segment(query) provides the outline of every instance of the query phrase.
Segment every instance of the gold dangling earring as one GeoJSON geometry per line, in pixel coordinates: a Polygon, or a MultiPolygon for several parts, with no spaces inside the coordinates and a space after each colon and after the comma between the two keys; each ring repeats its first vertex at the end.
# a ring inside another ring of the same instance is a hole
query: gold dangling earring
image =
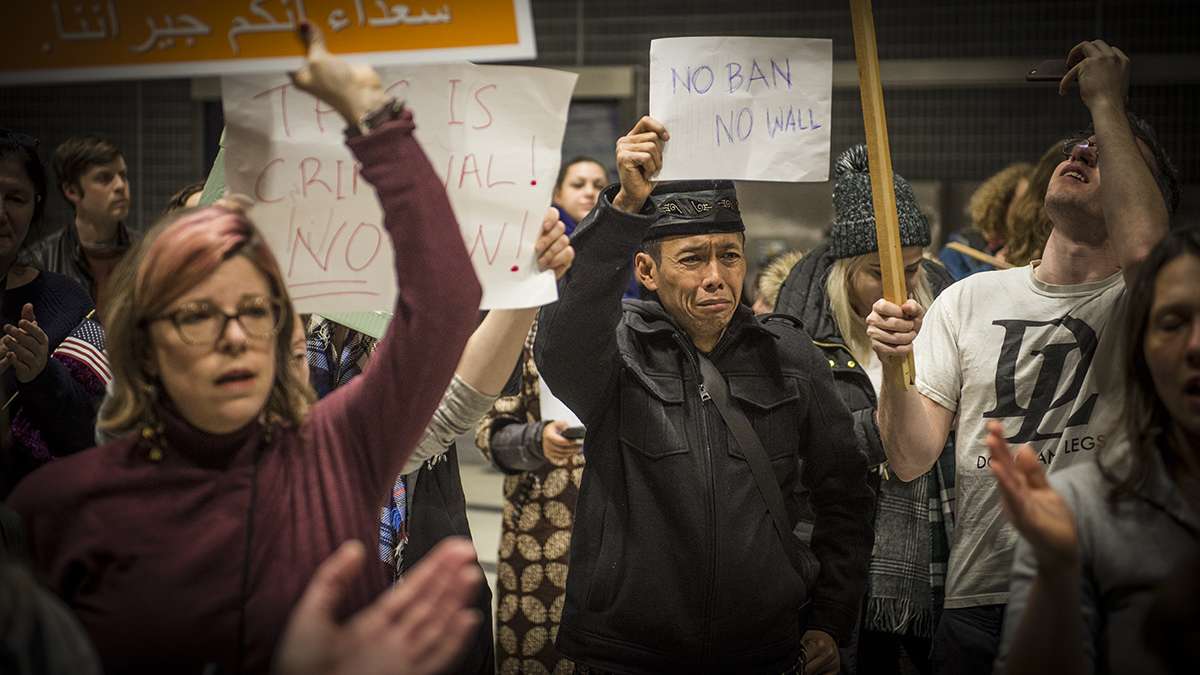
{"type": "Polygon", "coordinates": [[[140,435],[143,443],[148,446],[147,451],[147,460],[154,462],[160,462],[164,455],[162,438],[164,433],[164,428],[153,411],[158,399],[158,387],[151,381],[144,386],[147,395],[151,402],[147,410],[147,419],[141,429],[140,435]]]}
{"type": "Polygon", "coordinates": [[[258,416],[258,422],[262,430],[262,434],[261,445],[264,447],[269,446],[271,442],[273,429],[274,424],[271,424],[271,415],[265,410],[258,416]]]}
{"type": "Polygon", "coordinates": [[[163,432],[162,425],[148,423],[141,428],[141,437],[146,445],[149,446],[147,452],[147,459],[153,462],[158,462],[163,459],[164,453],[159,442],[163,432]]]}

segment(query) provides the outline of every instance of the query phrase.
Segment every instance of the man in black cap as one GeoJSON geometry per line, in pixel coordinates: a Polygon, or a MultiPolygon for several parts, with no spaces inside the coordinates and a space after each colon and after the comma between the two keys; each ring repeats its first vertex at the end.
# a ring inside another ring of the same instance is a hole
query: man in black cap
{"type": "MultiPolygon", "coordinates": [[[[738,301],[745,275],[744,228],[731,181],[699,181],[653,184],[668,135],[660,123],[646,116],[616,145],[620,186],[609,186],[573,236],[576,264],[561,282],[559,301],[542,309],[535,351],[537,365],[551,389],[585,422],[587,460],[576,513],[565,604],[556,639],[559,650],[591,672],[654,673],[665,672],[836,673],[838,643],[848,639],[860,607],[872,537],[872,492],[867,485],[866,457],[856,449],[850,415],[838,395],[823,357],[794,320],[778,315],[759,320],[738,301]],[[817,520],[810,548],[792,533],[799,514],[794,487],[803,479],[817,520]],[[631,264],[650,299],[620,301],[631,264]]],[[[530,550],[515,542],[522,557],[541,560],[551,575],[563,550],[530,550]]],[[[541,489],[553,490],[554,474],[541,489]]]]}

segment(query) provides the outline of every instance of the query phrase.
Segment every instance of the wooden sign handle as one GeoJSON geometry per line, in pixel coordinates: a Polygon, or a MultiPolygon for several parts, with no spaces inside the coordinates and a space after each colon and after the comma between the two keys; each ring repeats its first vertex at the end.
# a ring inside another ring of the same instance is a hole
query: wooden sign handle
{"type": "MultiPolygon", "coordinates": [[[[908,299],[905,279],[892,168],[871,0],[850,0],[853,32],[868,153],[872,192],[884,296],[888,301],[900,305],[908,299]]],[[[914,383],[915,367],[911,352],[905,362],[884,361],[884,377],[903,383],[904,389],[914,383]]]]}
{"type": "Polygon", "coordinates": [[[959,242],[952,241],[946,243],[945,247],[963,254],[976,260],[990,265],[999,270],[1012,269],[1012,264],[995,256],[983,252],[959,242]]]}

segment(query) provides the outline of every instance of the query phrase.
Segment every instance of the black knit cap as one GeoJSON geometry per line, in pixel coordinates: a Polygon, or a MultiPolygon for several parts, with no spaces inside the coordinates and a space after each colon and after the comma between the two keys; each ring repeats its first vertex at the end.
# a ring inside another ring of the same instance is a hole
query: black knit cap
{"type": "MultiPolygon", "coordinates": [[[[830,237],[832,255],[838,259],[858,256],[878,251],[878,246],[867,151],[865,145],[859,144],[845,150],[835,163],[836,181],[833,192],[833,201],[836,213],[830,237]]],[[[898,174],[894,174],[894,186],[902,246],[928,246],[931,240],[930,228],[926,218],[919,208],[910,184],[898,174]]]]}
{"type": "Polygon", "coordinates": [[[649,241],[674,236],[734,232],[742,232],[745,228],[740,215],[735,187],[731,180],[690,180],[662,182],[657,185],[651,194],[643,211],[648,215],[652,214],[657,217],[642,240],[649,241]]]}

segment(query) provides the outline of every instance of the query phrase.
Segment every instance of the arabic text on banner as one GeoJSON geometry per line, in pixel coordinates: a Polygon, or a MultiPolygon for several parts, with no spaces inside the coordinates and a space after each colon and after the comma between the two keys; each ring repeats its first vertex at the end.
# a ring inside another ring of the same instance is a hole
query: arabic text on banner
{"type": "MultiPolygon", "coordinates": [[[[384,86],[413,110],[417,139],[444,184],[483,288],[483,308],[531,307],[552,301],[557,295],[552,272],[538,272],[533,247],[548,205],[558,169],[569,101],[577,75],[539,68],[458,64],[379,68],[384,86]]],[[[284,75],[232,76],[221,79],[226,123],[226,181],[231,191],[247,194],[256,201],[250,215],[266,236],[281,266],[293,300],[300,312],[392,311],[395,295],[393,258],[374,189],[363,179],[343,139],[344,122],[337,113],[294,87],[284,75]]]]}
{"type": "Polygon", "coordinates": [[[723,37],[653,39],[650,50],[650,112],[671,134],[664,148],[663,167],[658,179],[729,179],[775,181],[824,181],[828,179],[831,114],[832,68],[832,42],[826,39],[723,37]]]}
{"type": "Polygon", "coordinates": [[[49,2],[0,2],[0,84],[212,75],[277,71],[299,67],[302,48],[296,36],[296,27],[305,20],[323,30],[331,52],[354,55],[375,64],[533,59],[536,55],[530,0],[273,0],[202,1],[198,0],[53,0],[49,2]]]}

